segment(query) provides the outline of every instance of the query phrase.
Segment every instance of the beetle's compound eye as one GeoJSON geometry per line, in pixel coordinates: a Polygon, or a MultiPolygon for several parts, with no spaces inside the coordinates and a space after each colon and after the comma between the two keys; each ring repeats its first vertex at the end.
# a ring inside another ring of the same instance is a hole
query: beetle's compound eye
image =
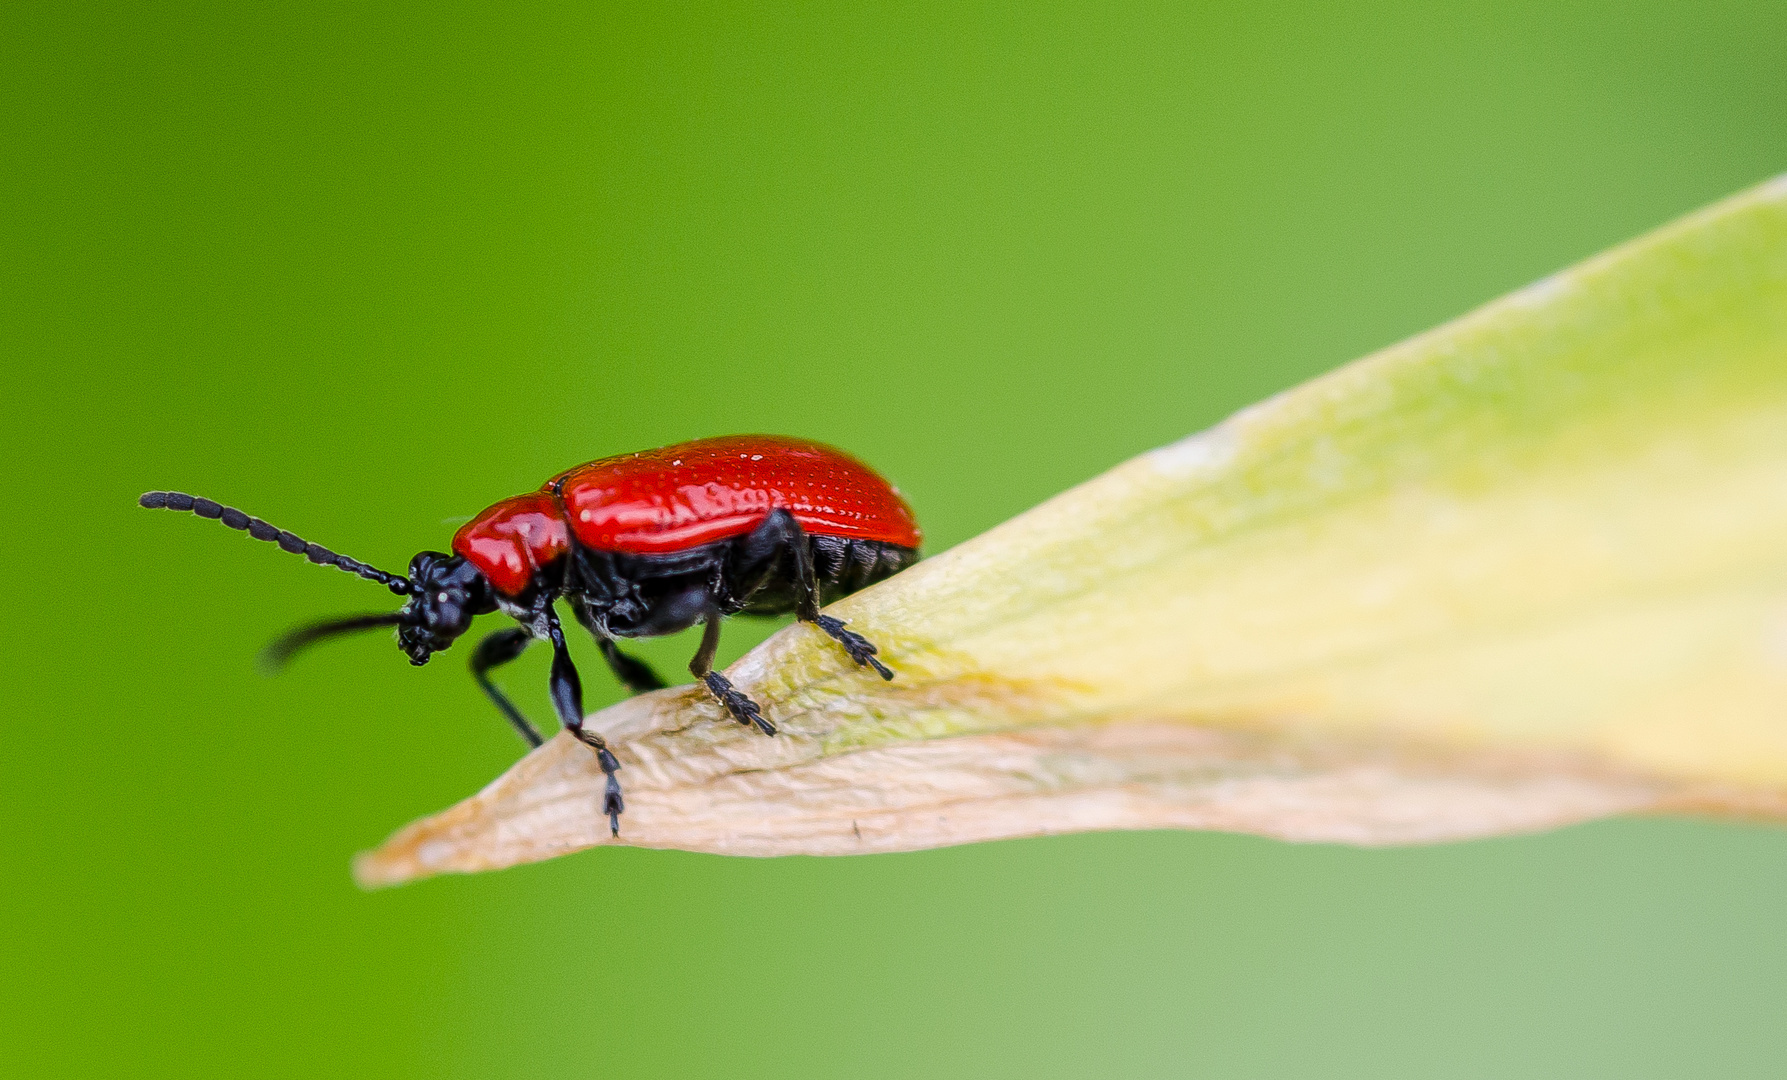
{"type": "Polygon", "coordinates": [[[440,593],[448,599],[430,605],[427,618],[424,624],[435,636],[437,640],[444,639],[443,643],[435,647],[442,648],[469,629],[470,617],[460,599],[447,593],[440,593]]]}

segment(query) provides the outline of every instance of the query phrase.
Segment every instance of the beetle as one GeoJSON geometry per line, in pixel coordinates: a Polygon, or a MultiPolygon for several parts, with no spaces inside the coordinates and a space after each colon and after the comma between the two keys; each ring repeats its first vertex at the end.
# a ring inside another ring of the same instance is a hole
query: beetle
{"type": "Polygon", "coordinates": [[[453,644],[479,615],[501,611],[519,623],[484,636],[469,659],[474,680],[530,747],[542,744],[540,733],[490,680],[490,670],[516,658],[536,639],[554,650],[548,690],[560,724],[593,750],[607,781],[603,809],[616,837],[624,807],[615,758],[599,733],[584,729],[581,684],[554,604],[563,599],[621,683],[634,693],[666,685],[645,663],[620,651],[616,639],[667,635],[701,624],[704,634],[688,669],[736,721],[770,736],[777,731],[760,707],[712,667],[724,616],[793,614],[836,640],[853,662],[892,680],[873,643],[819,610],[821,605],[886,578],[918,561],[922,533],[898,489],[843,450],[784,436],[743,435],[708,438],[592,461],[554,475],[539,490],[498,501],[458,529],[447,552],[421,551],[410,562],[407,575],[391,574],[324,548],[218,502],[177,492],[151,491],[139,497],[141,507],[192,512],[381,585],[407,599],[401,610],[338,618],[301,627],[269,645],[266,657],[275,667],[314,642],[342,634],[393,625],[400,648],[417,667],[453,644]]]}

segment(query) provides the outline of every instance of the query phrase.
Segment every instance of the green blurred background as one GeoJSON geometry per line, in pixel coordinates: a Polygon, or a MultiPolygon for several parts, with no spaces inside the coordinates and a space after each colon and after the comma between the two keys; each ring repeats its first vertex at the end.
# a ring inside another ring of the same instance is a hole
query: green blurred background
{"type": "MultiPolygon", "coordinates": [[[[521,752],[452,653],[418,672],[378,635],[321,648],[276,681],[255,674],[256,648],[294,621],[390,603],[378,590],[203,523],[133,507],[152,486],[206,493],[381,566],[445,543],[458,519],[575,461],[701,435],[772,430],[841,443],[898,481],[942,550],[1127,457],[1787,168],[1787,5],[1772,3],[1290,6],[1270,4],[615,7],[603,5],[8,5],[0,33],[4,550],[9,567],[0,1069],[10,1076],[777,1077],[1762,1077],[1787,1073],[1787,832],[1667,821],[1613,822],[1532,838],[1375,853],[1198,834],[1088,835],[895,856],[759,861],[620,849],[368,895],[349,882],[350,853],[475,790],[521,752]]],[[[543,719],[545,656],[535,651],[505,681],[543,719]]],[[[773,628],[739,622],[725,641],[728,661],[773,628]]],[[[685,639],[643,650],[670,672],[692,651],[685,639]]],[[[592,707],[618,698],[611,679],[586,662],[592,707]]]]}

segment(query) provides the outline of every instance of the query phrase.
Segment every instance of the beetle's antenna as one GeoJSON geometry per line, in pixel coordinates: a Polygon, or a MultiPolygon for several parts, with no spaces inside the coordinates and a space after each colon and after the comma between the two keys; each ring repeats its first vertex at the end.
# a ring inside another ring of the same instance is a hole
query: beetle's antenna
{"type": "Polygon", "coordinates": [[[201,517],[218,520],[231,529],[247,531],[254,539],[276,543],[285,551],[304,555],[313,563],[330,565],[384,585],[397,595],[408,595],[412,585],[406,577],[385,572],[331,551],[235,509],[210,500],[176,492],[150,491],[139,497],[139,505],[146,508],[191,512],[201,517]]]}
{"type": "Polygon", "coordinates": [[[338,635],[386,626],[400,625],[407,621],[402,612],[387,612],[339,618],[301,626],[270,642],[261,652],[259,658],[262,667],[270,674],[281,670],[296,653],[321,640],[338,635]]]}

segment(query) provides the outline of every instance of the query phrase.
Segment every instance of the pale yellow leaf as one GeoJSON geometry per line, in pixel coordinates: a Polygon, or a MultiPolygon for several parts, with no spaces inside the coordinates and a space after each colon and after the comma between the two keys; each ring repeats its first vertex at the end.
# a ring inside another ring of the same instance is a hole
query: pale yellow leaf
{"type": "MultiPolygon", "coordinates": [[[[1100,829],[1197,828],[1362,844],[1423,842],[1533,830],[1628,811],[1682,811],[1776,817],[1787,814],[1787,181],[1774,181],[1241,413],[1216,428],[1131,461],[829,610],[878,643],[899,677],[890,684],[854,669],[831,641],[799,624],[773,637],[728,672],[783,729],[773,740],[745,731],[692,687],[640,696],[591,717],[621,758],[628,802],[621,843],[756,855],[896,851],[993,838],[1100,829]]],[[[608,842],[599,774],[587,749],[560,735],[469,801],[404,829],[357,864],[367,884],[505,866],[608,842]]]]}

